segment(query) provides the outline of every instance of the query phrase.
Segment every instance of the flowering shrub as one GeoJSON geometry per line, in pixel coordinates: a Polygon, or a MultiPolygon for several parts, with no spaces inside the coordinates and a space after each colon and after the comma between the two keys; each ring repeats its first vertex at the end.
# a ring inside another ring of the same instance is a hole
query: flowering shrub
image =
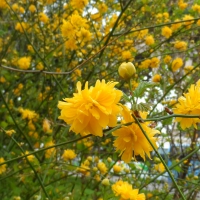
{"type": "Polygon", "coordinates": [[[82,0],[32,0],[28,1],[0,0],[0,133],[0,184],[0,199],[6,200],[27,199],[69,199],[73,200],[104,199],[138,200],[149,199],[199,199],[200,157],[199,153],[200,143],[199,139],[200,105],[200,70],[199,46],[200,6],[199,1],[153,1],[148,0],[138,1],[104,0],[100,1],[82,0]]]}

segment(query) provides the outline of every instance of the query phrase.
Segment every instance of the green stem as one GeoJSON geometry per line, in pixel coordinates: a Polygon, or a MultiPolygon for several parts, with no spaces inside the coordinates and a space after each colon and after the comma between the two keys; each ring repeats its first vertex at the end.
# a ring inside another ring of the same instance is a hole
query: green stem
{"type": "Polygon", "coordinates": [[[141,119],[144,121],[157,121],[164,120],[170,118],[176,117],[187,118],[200,118],[200,115],[189,115],[175,114],[171,114],[173,115],[169,115],[161,117],[150,118],[146,119],[141,119]]]}
{"type": "Polygon", "coordinates": [[[60,146],[76,142],[85,138],[87,138],[91,136],[91,134],[84,136],[80,138],[64,142],[50,146],[43,148],[27,154],[22,156],[17,157],[4,162],[0,163],[0,166],[4,164],[6,164],[12,162],[16,160],[21,159],[28,156],[36,154],[40,152],[42,152],[48,149],[54,148],[60,146]]]}
{"type": "Polygon", "coordinates": [[[160,154],[159,153],[156,148],[151,141],[148,136],[146,132],[145,132],[137,118],[133,115],[133,117],[135,121],[138,125],[141,130],[148,141],[152,147],[153,149],[156,153],[160,160],[163,164],[170,177],[172,180],[172,181],[177,189],[183,200],[186,200],[184,196],[184,195],[180,189],[173,176],[173,175],[169,169],[167,165],[160,154]]]}

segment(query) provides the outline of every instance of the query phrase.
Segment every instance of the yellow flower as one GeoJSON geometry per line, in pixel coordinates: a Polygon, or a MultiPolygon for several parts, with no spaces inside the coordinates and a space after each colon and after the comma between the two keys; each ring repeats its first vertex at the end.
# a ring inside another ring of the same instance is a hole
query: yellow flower
{"type": "MultiPolygon", "coordinates": [[[[4,164],[0,166],[0,174],[4,173],[6,170],[7,165],[5,164],[4,164]]],[[[3,157],[0,157],[0,163],[6,162],[5,161],[3,157]]]]}
{"type": "Polygon", "coordinates": [[[120,180],[118,181],[114,184],[112,185],[112,189],[115,195],[116,196],[120,196],[120,200],[145,200],[145,195],[143,193],[139,194],[138,193],[139,190],[138,189],[134,189],[133,190],[132,185],[131,186],[128,182],[124,182],[120,180]]]}
{"type": "MultiPolygon", "coordinates": [[[[79,172],[86,176],[89,176],[90,174],[90,166],[89,168],[88,163],[84,162],[80,164],[82,165],[81,166],[77,168],[77,172],[79,172]]],[[[100,176],[99,179],[100,181],[100,176]]]]}
{"type": "Polygon", "coordinates": [[[192,6],[192,10],[196,11],[200,13],[200,5],[196,4],[192,6]]]}
{"type": "Polygon", "coordinates": [[[122,170],[120,166],[118,165],[114,165],[113,168],[114,173],[118,173],[122,170]]]}
{"type": "Polygon", "coordinates": [[[79,81],[77,84],[78,93],[74,93],[74,98],[65,98],[64,101],[59,101],[58,108],[61,109],[61,114],[58,119],[63,119],[67,124],[72,125],[70,129],[76,133],[85,134],[91,134],[102,137],[103,133],[103,128],[106,128],[108,126],[112,127],[116,126],[117,122],[117,116],[121,110],[120,106],[117,105],[122,95],[121,91],[115,89],[114,87],[118,82],[111,82],[105,83],[105,80],[97,80],[95,86],[88,88],[88,81],[85,85],[85,89],[81,90],[81,84],[79,81]]]}
{"type": "Polygon", "coordinates": [[[48,23],[49,19],[47,15],[44,13],[43,12],[39,13],[38,17],[39,15],[39,20],[44,23],[48,23]]]}
{"type": "Polygon", "coordinates": [[[151,60],[150,67],[153,68],[157,68],[159,65],[160,61],[157,57],[153,57],[151,60]]]}
{"type": "Polygon", "coordinates": [[[190,15],[185,15],[183,18],[183,20],[189,20],[191,21],[188,21],[184,22],[184,25],[186,26],[186,30],[187,29],[191,28],[191,26],[194,22],[194,20],[192,20],[194,18],[190,15]]]}
{"type": "MultiPolygon", "coordinates": [[[[31,155],[27,156],[27,159],[31,162],[33,162],[35,158],[35,156],[34,155],[31,155]]],[[[27,151],[25,151],[25,155],[29,154],[29,152],[27,151]]]]}
{"type": "Polygon", "coordinates": [[[182,1],[184,0],[179,0],[178,5],[181,10],[185,10],[183,9],[187,8],[188,4],[184,2],[182,1]]]}
{"type": "Polygon", "coordinates": [[[9,130],[5,131],[8,136],[12,136],[12,134],[16,133],[15,130],[11,129],[13,130],[9,130]]]}
{"type": "MultiPolygon", "coordinates": [[[[55,147],[54,147],[47,149],[45,152],[45,158],[48,158],[46,159],[51,158],[55,155],[56,151],[55,147]]],[[[54,145],[56,144],[52,141],[50,141],[46,143],[45,146],[45,147],[49,147],[54,145]]]]}
{"type": "MultiPolygon", "coordinates": [[[[183,94],[183,96],[179,97],[178,102],[173,110],[174,114],[193,115],[199,115],[200,111],[200,80],[199,79],[195,86],[193,83],[188,90],[188,92],[183,94]]],[[[200,119],[198,118],[184,118],[178,117],[174,120],[178,122],[179,122],[182,129],[190,128],[192,126],[197,129],[197,125],[196,124],[200,122],[200,119]]]]}
{"type": "Polygon", "coordinates": [[[187,43],[183,41],[176,41],[174,45],[175,48],[179,50],[186,50],[187,48],[187,43]]]}
{"type": "Polygon", "coordinates": [[[82,10],[88,3],[88,0],[71,0],[70,3],[74,9],[82,10]]]}
{"type": "Polygon", "coordinates": [[[37,10],[36,9],[35,5],[31,4],[29,7],[29,11],[32,13],[33,13],[37,10]]]}
{"type": "Polygon", "coordinates": [[[145,42],[146,45],[151,45],[155,43],[154,39],[152,35],[148,35],[147,37],[146,35],[145,42]]]}
{"type": "Polygon", "coordinates": [[[121,77],[126,80],[126,79],[130,79],[136,72],[135,66],[130,62],[126,63],[127,62],[123,62],[118,69],[118,72],[121,77]]]}
{"type": "Polygon", "coordinates": [[[123,51],[122,54],[122,58],[126,60],[129,60],[133,58],[133,57],[130,51],[123,51]]]}
{"type": "Polygon", "coordinates": [[[43,121],[43,126],[42,124],[43,130],[45,133],[52,133],[51,124],[50,126],[50,121],[49,120],[45,118],[43,121]]]}
{"type": "MultiPolygon", "coordinates": [[[[195,67],[193,66],[186,66],[185,65],[184,70],[185,75],[186,73],[191,72],[191,70],[195,67]]],[[[193,72],[194,72],[194,71],[193,70],[193,72]]]]}
{"type": "Polygon", "coordinates": [[[24,33],[24,30],[25,32],[28,28],[28,27],[27,23],[23,22],[19,23],[18,21],[15,27],[15,30],[20,31],[18,32],[24,33]]]}
{"type": "Polygon", "coordinates": [[[172,71],[175,72],[176,71],[183,66],[183,62],[181,58],[177,58],[173,60],[171,67],[172,71]]]}
{"type": "MultiPolygon", "coordinates": [[[[175,23],[171,25],[172,32],[173,31],[175,31],[181,27],[182,23],[175,23]]],[[[173,22],[176,22],[181,21],[177,19],[173,22]]]]}
{"type": "Polygon", "coordinates": [[[28,109],[19,108],[18,111],[19,109],[19,111],[22,115],[22,119],[35,120],[38,118],[38,114],[34,113],[36,112],[28,109]]]}
{"type": "Polygon", "coordinates": [[[157,74],[155,74],[152,79],[152,82],[160,82],[161,78],[161,75],[157,74]]]}
{"type": "Polygon", "coordinates": [[[164,59],[164,63],[167,64],[169,64],[172,59],[171,56],[167,55],[166,55],[164,59]]]}
{"type": "MultiPolygon", "coordinates": [[[[125,162],[127,163],[131,161],[133,155],[134,157],[138,155],[140,155],[145,161],[145,153],[150,159],[150,153],[153,149],[144,135],[142,131],[139,126],[135,123],[133,118],[132,115],[133,114],[131,110],[129,110],[126,106],[122,106],[123,108],[122,115],[123,117],[122,124],[133,122],[131,125],[127,126],[123,126],[119,129],[113,132],[112,134],[118,138],[114,141],[114,147],[115,145],[117,151],[119,150],[121,151],[120,155],[122,155],[121,159],[125,162]],[[133,154],[134,151],[134,156],[133,154]]],[[[153,144],[156,149],[157,147],[156,142],[156,138],[153,136],[160,131],[149,128],[147,123],[143,122],[145,123],[141,123],[141,125],[143,129],[146,133],[153,144]]]]}
{"type": "Polygon", "coordinates": [[[24,69],[25,70],[29,68],[31,63],[31,57],[21,57],[17,62],[17,64],[20,69],[24,69]]]}
{"type": "Polygon", "coordinates": [[[74,151],[75,150],[68,149],[66,150],[64,150],[62,157],[62,159],[65,161],[72,160],[77,157],[76,156],[76,155],[74,151]]]}
{"type": "Polygon", "coordinates": [[[156,171],[161,172],[161,173],[165,171],[165,167],[164,167],[163,163],[158,163],[160,164],[156,164],[154,167],[156,171]]]}
{"type": "Polygon", "coordinates": [[[3,9],[8,7],[7,2],[6,0],[1,0],[0,3],[0,9],[3,9]]]}
{"type": "Polygon", "coordinates": [[[172,36],[172,29],[170,29],[170,28],[166,26],[162,28],[162,35],[167,38],[168,38],[172,36]]]}
{"type": "Polygon", "coordinates": [[[44,68],[44,66],[42,62],[40,62],[36,65],[36,69],[41,70],[45,69],[44,68]]]}
{"type": "Polygon", "coordinates": [[[106,163],[100,162],[97,164],[97,167],[101,173],[102,174],[106,174],[108,169],[105,164],[106,163]]]}
{"type": "Polygon", "coordinates": [[[145,59],[147,60],[142,61],[140,65],[139,64],[139,68],[144,69],[148,69],[146,68],[150,67],[151,64],[151,60],[149,59],[145,59]]]}

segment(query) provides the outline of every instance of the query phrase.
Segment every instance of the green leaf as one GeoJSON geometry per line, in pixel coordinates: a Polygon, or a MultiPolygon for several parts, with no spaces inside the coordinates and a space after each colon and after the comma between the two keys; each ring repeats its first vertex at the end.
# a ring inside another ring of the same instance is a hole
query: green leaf
{"type": "Polygon", "coordinates": [[[148,82],[140,82],[140,83],[137,88],[133,91],[134,97],[141,98],[139,97],[143,97],[144,93],[146,90],[146,89],[151,88],[157,85],[158,85],[158,83],[148,82]]]}
{"type": "Polygon", "coordinates": [[[150,110],[151,106],[151,104],[149,103],[142,103],[141,101],[141,103],[133,105],[132,109],[135,110],[143,112],[146,112],[150,110]]]}
{"type": "Polygon", "coordinates": [[[126,102],[130,102],[130,98],[123,92],[123,97],[122,97],[126,102]]]}

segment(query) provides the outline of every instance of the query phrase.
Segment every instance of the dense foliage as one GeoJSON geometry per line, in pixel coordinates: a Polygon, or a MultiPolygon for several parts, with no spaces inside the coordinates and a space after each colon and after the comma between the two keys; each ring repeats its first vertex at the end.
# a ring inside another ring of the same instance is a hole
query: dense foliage
{"type": "Polygon", "coordinates": [[[117,199],[186,199],[194,200],[199,198],[200,182],[200,142],[199,138],[200,94],[200,39],[200,1],[166,0],[28,0],[0,0],[0,157],[0,199],[4,200],[31,199],[58,199],[62,200],[71,199],[96,199],[100,200],[117,199]]]}

